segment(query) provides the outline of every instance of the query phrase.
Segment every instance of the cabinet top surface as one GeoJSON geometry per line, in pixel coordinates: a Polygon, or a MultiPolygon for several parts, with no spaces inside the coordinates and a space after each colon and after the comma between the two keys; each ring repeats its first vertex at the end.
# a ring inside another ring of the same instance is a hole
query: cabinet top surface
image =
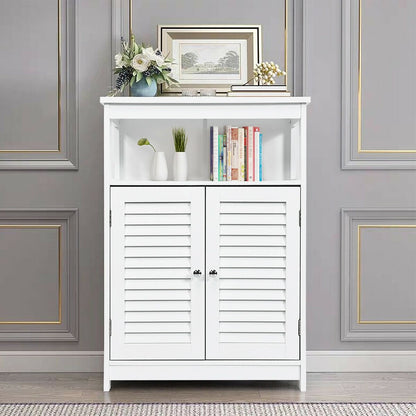
{"type": "Polygon", "coordinates": [[[224,104],[228,105],[243,104],[309,104],[311,100],[310,97],[263,97],[259,96],[249,97],[230,97],[226,96],[204,97],[164,96],[162,97],[100,97],[100,103],[104,105],[125,105],[144,104],[148,105],[163,104],[169,104],[173,105],[182,104],[193,104],[197,105],[210,104],[224,104]]]}

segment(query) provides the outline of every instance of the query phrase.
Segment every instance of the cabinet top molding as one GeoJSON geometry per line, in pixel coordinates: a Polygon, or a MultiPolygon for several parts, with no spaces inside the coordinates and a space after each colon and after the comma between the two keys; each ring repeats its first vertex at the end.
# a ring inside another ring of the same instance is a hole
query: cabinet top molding
{"type": "Polygon", "coordinates": [[[253,97],[230,97],[224,96],[204,97],[163,96],[165,97],[100,97],[100,103],[104,105],[111,104],[123,105],[140,104],[145,104],[149,105],[156,104],[193,104],[197,105],[210,104],[216,105],[221,104],[228,104],[232,105],[239,104],[309,104],[311,100],[310,97],[263,97],[259,96],[253,97]]]}

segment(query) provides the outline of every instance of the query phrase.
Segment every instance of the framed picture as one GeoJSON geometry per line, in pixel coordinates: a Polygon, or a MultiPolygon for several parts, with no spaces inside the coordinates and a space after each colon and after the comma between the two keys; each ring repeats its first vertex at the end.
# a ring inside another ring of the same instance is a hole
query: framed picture
{"type": "Polygon", "coordinates": [[[261,25],[253,25],[224,26],[198,25],[184,26],[178,25],[158,25],[158,45],[163,54],[171,57],[174,61],[172,68],[172,77],[180,83],[180,87],[163,88],[161,93],[179,93],[184,88],[214,88],[219,92],[228,92],[232,84],[243,85],[251,78],[255,64],[261,61],[261,25]]]}

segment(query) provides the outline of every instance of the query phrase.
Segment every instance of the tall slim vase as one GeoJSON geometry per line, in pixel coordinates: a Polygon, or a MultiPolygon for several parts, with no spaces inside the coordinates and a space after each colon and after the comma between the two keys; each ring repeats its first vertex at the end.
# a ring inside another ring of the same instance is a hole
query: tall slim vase
{"type": "Polygon", "coordinates": [[[151,174],[152,180],[157,181],[166,181],[168,177],[168,171],[166,159],[165,154],[164,152],[155,152],[154,155],[151,174]]]}
{"type": "Polygon", "coordinates": [[[188,174],[187,161],[186,152],[176,152],[174,153],[173,164],[173,179],[176,181],[186,181],[187,179],[188,174]]]}

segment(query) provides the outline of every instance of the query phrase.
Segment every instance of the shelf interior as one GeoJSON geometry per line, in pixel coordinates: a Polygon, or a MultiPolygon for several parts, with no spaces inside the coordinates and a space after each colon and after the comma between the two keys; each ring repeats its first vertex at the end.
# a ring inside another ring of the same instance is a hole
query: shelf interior
{"type": "Polygon", "coordinates": [[[260,127],[260,131],[263,135],[263,174],[264,182],[273,183],[287,183],[300,180],[300,138],[297,120],[253,119],[182,119],[178,120],[168,119],[147,120],[141,119],[125,119],[121,120],[113,120],[111,126],[111,149],[110,156],[112,169],[109,182],[116,185],[151,181],[150,175],[153,153],[151,146],[138,147],[137,142],[140,138],[147,137],[157,150],[165,152],[169,174],[168,180],[172,180],[172,163],[174,152],[172,133],[172,127],[184,127],[189,138],[187,148],[188,180],[204,183],[209,182],[210,168],[210,126],[217,125],[220,134],[224,134],[226,125],[241,127],[250,125],[260,127]]]}

